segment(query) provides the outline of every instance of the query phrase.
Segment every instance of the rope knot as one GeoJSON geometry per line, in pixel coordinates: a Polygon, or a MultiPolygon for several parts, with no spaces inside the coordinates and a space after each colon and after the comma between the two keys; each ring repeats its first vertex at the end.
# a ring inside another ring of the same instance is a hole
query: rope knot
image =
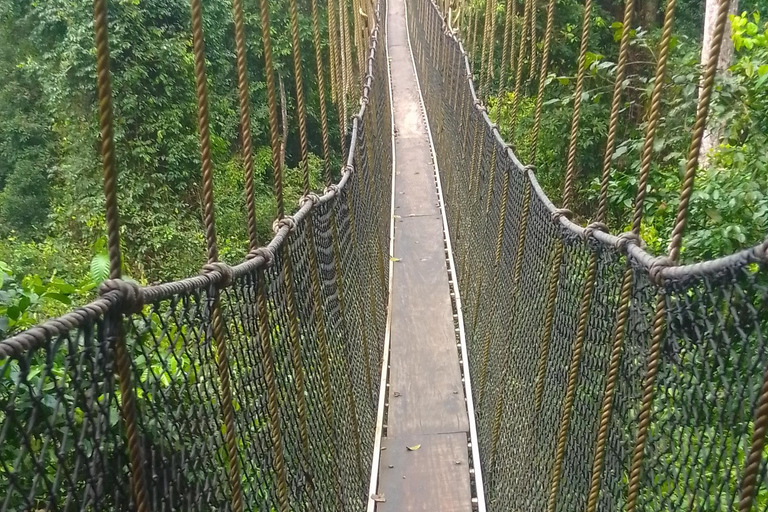
{"type": "Polygon", "coordinates": [[[323,192],[323,195],[329,195],[333,196],[338,195],[338,194],[340,190],[339,186],[336,184],[332,184],[327,186],[326,186],[323,192]]]}
{"type": "Polygon", "coordinates": [[[552,222],[556,224],[559,223],[561,218],[564,217],[570,220],[572,217],[572,211],[566,208],[555,208],[551,213],[552,222]]]}
{"type": "Polygon", "coordinates": [[[286,216],[280,219],[276,219],[273,223],[273,231],[276,235],[282,228],[287,227],[289,232],[294,230],[296,226],[296,222],[292,216],[286,216]]]}
{"type": "Polygon", "coordinates": [[[535,165],[533,164],[528,164],[523,167],[523,171],[526,172],[530,172],[535,173],[536,171],[537,170],[535,165]]]}
{"type": "Polygon", "coordinates": [[[369,99],[367,95],[363,95],[360,99],[360,104],[362,105],[366,105],[369,103],[369,99]]]}
{"type": "Polygon", "coordinates": [[[120,295],[120,300],[123,307],[123,311],[128,314],[140,313],[144,305],[143,298],[140,286],[134,282],[130,282],[120,279],[108,279],[101,283],[98,290],[99,295],[102,296],[110,292],[117,291],[120,295]]]}
{"type": "Polygon", "coordinates": [[[342,173],[347,172],[350,174],[353,174],[355,170],[355,169],[354,165],[350,164],[346,164],[342,169],[342,173]]]}
{"type": "Polygon", "coordinates": [[[251,260],[260,257],[264,260],[266,267],[270,267],[273,263],[274,259],[274,254],[271,248],[267,247],[260,247],[249,252],[246,257],[247,260],[251,260]]]}
{"type": "Polygon", "coordinates": [[[664,256],[655,258],[648,271],[650,279],[657,285],[662,285],[662,277],[661,272],[666,268],[675,265],[675,262],[669,257],[664,256]]]}
{"type": "Polygon", "coordinates": [[[605,223],[599,222],[592,222],[584,228],[583,232],[583,236],[585,240],[587,240],[593,237],[595,231],[600,231],[606,234],[609,230],[608,227],[605,223]]]}
{"type": "Polygon", "coordinates": [[[209,274],[217,271],[222,277],[215,284],[220,288],[225,288],[231,285],[233,278],[233,271],[230,266],[223,262],[212,262],[203,266],[202,271],[203,274],[209,274]]]}
{"type": "Polygon", "coordinates": [[[313,207],[317,205],[320,200],[319,196],[315,193],[310,192],[299,199],[299,207],[302,208],[307,202],[311,202],[313,207]]]}
{"type": "Polygon", "coordinates": [[[616,246],[619,251],[626,254],[628,249],[628,245],[631,244],[641,247],[642,245],[642,240],[639,235],[633,232],[629,231],[630,232],[624,232],[618,235],[618,240],[616,246]]]}
{"type": "Polygon", "coordinates": [[[499,125],[495,123],[492,123],[491,126],[492,131],[494,131],[498,133],[500,133],[499,130],[499,125]]]}

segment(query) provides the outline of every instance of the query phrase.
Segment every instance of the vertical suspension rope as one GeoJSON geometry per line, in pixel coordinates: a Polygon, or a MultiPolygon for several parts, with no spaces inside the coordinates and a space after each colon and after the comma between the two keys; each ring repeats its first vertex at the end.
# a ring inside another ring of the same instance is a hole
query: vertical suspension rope
{"type": "Polygon", "coordinates": [[[563,197],[563,208],[567,209],[571,207],[571,203],[573,199],[576,175],[576,159],[578,132],[581,111],[582,95],[584,83],[586,67],[586,57],[590,28],[590,17],[592,5],[592,0],[585,0],[580,48],[578,61],[576,87],[575,89],[573,111],[567,156],[565,181],[563,197]]]}
{"type": "Polygon", "coordinates": [[[329,132],[327,107],[326,100],[326,92],[325,73],[323,67],[323,61],[321,47],[321,41],[317,0],[311,0],[313,43],[316,65],[318,87],[319,103],[323,157],[323,175],[325,184],[330,185],[332,178],[331,173],[329,132]]]}
{"type": "MultiPolygon", "coordinates": [[[[288,333],[290,338],[291,354],[291,360],[293,368],[297,402],[298,426],[301,448],[306,464],[310,465],[311,455],[308,427],[308,409],[306,399],[306,390],[304,364],[302,358],[298,316],[296,307],[294,273],[291,258],[290,243],[284,243],[282,247],[282,261],[285,277],[286,301],[289,323],[288,333]]],[[[303,77],[301,67],[301,52],[298,28],[298,15],[297,0],[289,0],[290,31],[294,70],[300,145],[300,165],[302,176],[304,194],[308,195],[310,188],[310,180],[308,162],[308,148],[303,77]]],[[[311,231],[311,226],[307,226],[307,231],[311,231]]],[[[314,487],[310,484],[310,494],[314,487]]]]}
{"type": "Polygon", "coordinates": [[[495,0],[486,0],[485,7],[486,7],[484,20],[483,41],[481,59],[481,63],[480,80],[478,93],[481,100],[485,100],[487,93],[488,81],[487,79],[490,74],[488,56],[490,52],[490,48],[493,44],[494,32],[492,24],[493,22],[493,12],[495,5],[495,0]]]}
{"type": "Polygon", "coordinates": [[[233,12],[238,85],[240,116],[240,126],[242,150],[245,172],[245,189],[249,243],[249,250],[253,251],[258,248],[258,240],[254,190],[254,175],[251,132],[250,127],[250,108],[247,63],[244,29],[244,18],[242,0],[232,0],[233,12]]]}
{"type": "Polygon", "coordinates": [[[554,10],[555,4],[554,0],[549,0],[547,6],[547,16],[544,41],[543,45],[541,63],[541,70],[539,76],[539,81],[536,99],[534,118],[534,124],[532,130],[530,155],[529,160],[532,165],[536,164],[538,141],[541,123],[541,117],[543,106],[544,93],[546,82],[552,31],[554,23],[554,10]]]}
{"type": "Polygon", "coordinates": [[[496,32],[496,0],[491,0],[490,15],[488,62],[486,69],[486,75],[485,99],[490,96],[490,92],[494,75],[494,59],[496,32]]]}
{"type": "MultiPolygon", "coordinates": [[[[97,83],[99,106],[99,121],[105,205],[110,266],[110,279],[120,279],[122,266],[120,240],[119,215],[117,200],[117,183],[118,175],[116,167],[114,133],[113,96],[111,84],[107,0],[94,0],[94,23],[96,54],[97,83]]],[[[116,358],[115,360],[121,395],[121,414],[126,431],[131,469],[131,486],[134,505],[138,512],[149,512],[148,498],[146,488],[143,454],[137,426],[136,398],[131,377],[131,366],[122,326],[122,313],[109,314],[106,324],[107,338],[114,343],[116,358]]]]}
{"type": "MultiPolygon", "coordinates": [[[[583,347],[592,295],[595,283],[596,263],[596,256],[593,254],[590,260],[584,289],[580,304],[576,337],[574,341],[571,360],[569,364],[566,393],[564,398],[562,414],[558,433],[556,450],[551,479],[547,511],[555,512],[562,474],[562,467],[575,397],[576,385],[583,347]]],[[[585,0],[581,40],[577,72],[577,76],[567,162],[563,201],[563,208],[568,209],[573,198],[576,174],[576,147],[580,117],[581,99],[586,68],[586,54],[589,35],[592,0],[585,0]]],[[[562,241],[558,240],[556,254],[550,277],[551,286],[549,292],[552,300],[548,300],[546,316],[549,322],[553,321],[553,313],[559,278],[559,269],[562,264],[564,250],[562,241]]],[[[551,326],[546,326],[545,330],[551,331],[551,326]]]]}
{"type": "Polygon", "coordinates": [[[522,83],[523,63],[525,54],[527,31],[529,26],[530,12],[530,4],[527,0],[524,5],[524,9],[523,22],[521,26],[520,44],[518,50],[513,99],[510,115],[510,120],[509,124],[511,132],[511,138],[514,142],[515,136],[515,132],[517,124],[517,118],[520,102],[520,98],[522,91],[522,83]]]}
{"type": "MultiPolygon", "coordinates": [[[[689,148],[688,158],[680,194],[680,201],[670,243],[667,264],[676,264],[679,257],[682,241],[682,237],[686,222],[690,197],[692,193],[704,129],[706,125],[720,50],[728,16],[730,0],[719,0],[718,13],[709,53],[709,60],[705,69],[700,91],[692,138],[689,148]]],[[[638,418],[638,428],[629,477],[629,490],[626,507],[627,512],[634,512],[638,499],[645,445],[651,420],[655,381],[660,362],[661,348],[665,330],[666,303],[664,293],[660,291],[657,296],[657,300],[646,372],[643,382],[641,406],[638,418]]],[[[746,498],[742,495],[739,506],[741,507],[749,502],[744,510],[749,510],[751,506],[750,498],[746,498]]],[[[758,472],[757,466],[753,466],[753,471],[758,472]]],[[[751,476],[746,472],[745,479],[751,476]]]]}
{"type": "Polygon", "coordinates": [[[537,0],[528,0],[531,5],[530,10],[531,14],[530,19],[530,40],[531,48],[530,57],[529,80],[534,80],[535,76],[535,71],[537,67],[537,35],[536,31],[537,19],[537,0]]]}
{"type": "MultiPolygon", "coordinates": [[[[289,511],[289,493],[283,448],[274,356],[271,344],[266,298],[265,273],[261,272],[259,276],[259,288],[257,304],[262,353],[265,360],[265,379],[267,386],[267,403],[272,447],[276,473],[276,489],[279,512],[289,511]]],[[[277,219],[282,219],[284,215],[282,184],[282,166],[281,162],[276,92],[269,17],[269,0],[260,0],[260,16],[267,88],[268,112],[271,154],[274,176],[274,185],[277,202],[277,219]]]]}
{"type": "Polygon", "coordinates": [[[665,9],[665,15],[660,43],[656,70],[651,98],[645,137],[642,151],[640,172],[639,176],[631,229],[633,233],[639,234],[644,210],[644,204],[647,191],[647,183],[649,179],[654,140],[659,118],[661,113],[661,96],[666,73],[669,49],[674,23],[674,16],[677,0],[668,0],[665,9]]]}
{"type": "MultiPolygon", "coordinates": [[[[207,271],[215,270],[218,262],[218,253],[215,222],[215,209],[213,191],[213,173],[210,146],[209,107],[205,58],[204,37],[202,25],[202,0],[191,0],[191,8],[196,90],[198,113],[198,128],[201,156],[204,219],[208,260],[207,271]]],[[[221,396],[221,404],[225,430],[224,436],[227,449],[227,458],[229,470],[229,479],[232,490],[232,507],[235,512],[242,512],[244,508],[235,429],[233,397],[231,388],[227,341],[225,336],[220,301],[219,285],[215,284],[211,293],[212,334],[217,350],[217,366],[221,396]]]]}
{"type": "MultiPolygon", "coordinates": [[[[607,436],[612,412],[614,393],[622,349],[626,322],[628,315],[632,281],[632,269],[627,265],[621,284],[617,315],[604,392],[599,419],[586,512],[596,512],[599,497],[602,473],[606,450],[607,436]]],[[[608,188],[617,131],[623,84],[626,74],[631,27],[635,4],[634,0],[626,0],[623,21],[622,33],[611,107],[609,125],[604,156],[596,222],[605,222],[607,215],[608,188]]]]}

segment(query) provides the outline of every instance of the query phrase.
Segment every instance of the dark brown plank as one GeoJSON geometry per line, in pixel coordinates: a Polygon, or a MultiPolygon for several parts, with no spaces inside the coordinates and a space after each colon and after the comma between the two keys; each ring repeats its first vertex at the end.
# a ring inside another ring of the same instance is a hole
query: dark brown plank
{"type": "Polygon", "coordinates": [[[409,436],[386,439],[382,446],[386,448],[381,455],[381,463],[379,492],[383,494],[384,502],[378,503],[377,512],[471,512],[471,495],[468,468],[467,436],[463,433],[420,436],[409,436]],[[408,451],[406,447],[420,445],[416,451],[408,451]]]}

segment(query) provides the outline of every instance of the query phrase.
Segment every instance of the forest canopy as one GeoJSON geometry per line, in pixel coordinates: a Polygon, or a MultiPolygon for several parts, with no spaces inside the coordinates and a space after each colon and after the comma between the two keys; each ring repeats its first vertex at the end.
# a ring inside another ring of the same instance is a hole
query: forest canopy
{"type": "MultiPolygon", "coordinates": [[[[93,296],[95,288],[107,273],[96,98],[95,57],[91,3],[85,0],[5,0],[0,3],[0,139],[0,335],[8,335],[93,296]]],[[[204,240],[200,210],[200,173],[188,0],[114,0],[110,2],[111,47],[125,275],[142,283],[165,281],[196,273],[204,260],[204,240]]],[[[683,253],[685,262],[723,256],[764,239],[768,224],[768,0],[740,0],[728,28],[730,55],[717,83],[710,126],[715,140],[697,177],[683,253]]],[[[661,121],[654,149],[654,165],[641,233],[651,252],[664,253],[678,199],[680,174],[695,109],[707,1],[679,0],[661,121]]],[[[205,26],[219,243],[224,261],[239,262],[247,250],[243,167],[240,150],[232,13],[228,2],[205,2],[205,26]]],[[[595,207],[620,36],[623,1],[599,0],[592,11],[587,73],[580,129],[576,215],[586,221],[595,207]]],[[[609,223],[613,232],[626,231],[636,187],[646,107],[652,84],[664,2],[638,2],[622,115],[625,119],[613,158],[616,166],[611,180],[609,223]]],[[[555,202],[559,202],[583,6],[582,0],[558,0],[538,155],[539,180],[555,202]]],[[[246,13],[257,200],[260,240],[269,239],[274,211],[265,88],[257,4],[249,0],[246,13]]],[[[272,2],[272,30],[282,105],[292,119],[295,109],[287,1],[272,2]]],[[[314,188],[320,184],[319,106],[314,75],[307,72],[310,166],[314,188]]],[[[289,206],[300,196],[296,123],[288,124],[284,142],[289,206]]],[[[534,87],[528,84],[514,138],[521,161],[526,161],[534,102],[534,87]]],[[[314,69],[308,2],[299,2],[300,37],[306,69],[314,69]]],[[[489,108],[501,107],[501,132],[510,139],[508,113],[512,92],[498,102],[492,97],[489,108]]],[[[499,1],[496,31],[502,34],[504,5],[499,1]]],[[[340,133],[332,129],[331,148],[341,147],[340,133]]],[[[546,21],[540,15],[536,22],[540,33],[546,21]]],[[[340,153],[335,153],[333,168],[338,168],[340,153]]],[[[469,8],[483,10],[481,1],[469,8]]]]}

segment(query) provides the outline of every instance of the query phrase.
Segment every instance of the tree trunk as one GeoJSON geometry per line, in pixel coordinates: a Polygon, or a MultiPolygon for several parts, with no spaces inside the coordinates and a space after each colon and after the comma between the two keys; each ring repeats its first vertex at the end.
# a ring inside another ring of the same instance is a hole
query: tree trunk
{"type": "MultiPolygon", "coordinates": [[[[716,22],[719,0],[706,0],[703,40],[702,41],[701,63],[702,73],[706,67],[710,56],[710,50],[716,22]]],[[[704,134],[699,160],[699,165],[703,167],[707,165],[709,153],[719,142],[724,127],[715,119],[711,119],[704,134]]],[[[734,54],[733,42],[730,36],[730,23],[728,21],[720,50],[717,67],[718,71],[725,71],[731,64],[734,54]]],[[[735,15],[738,11],[738,0],[731,0],[729,12],[735,15]]]]}
{"type": "Polygon", "coordinates": [[[659,5],[659,0],[644,0],[638,7],[638,17],[643,28],[649,29],[655,27],[658,21],[659,5]]]}

